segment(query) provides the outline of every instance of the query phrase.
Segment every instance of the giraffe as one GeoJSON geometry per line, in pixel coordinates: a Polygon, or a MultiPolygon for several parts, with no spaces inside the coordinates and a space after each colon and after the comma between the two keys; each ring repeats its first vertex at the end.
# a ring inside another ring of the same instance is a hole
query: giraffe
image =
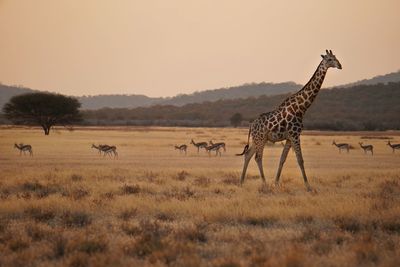
{"type": "Polygon", "coordinates": [[[305,171],[300,142],[300,136],[303,126],[302,121],[305,113],[312,103],[319,92],[328,69],[333,68],[342,69],[341,65],[331,50],[326,50],[326,55],[321,55],[322,59],[315,72],[307,84],[301,90],[285,99],[281,105],[273,111],[262,114],[252,122],[249,128],[248,139],[247,144],[241,154],[236,154],[239,156],[244,155],[244,162],[242,174],[240,180],[240,184],[243,184],[246,172],[249,162],[255,153],[255,160],[258,166],[262,182],[266,182],[263,170],[262,160],[264,147],[267,141],[276,142],[285,140],[286,142],[281,156],[279,165],[274,184],[279,185],[279,181],[282,169],[291,146],[295,152],[298,164],[301,170],[303,178],[307,191],[311,191],[311,187],[308,182],[307,176],[305,171]],[[250,147],[250,135],[252,138],[252,143],[250,147]]]}

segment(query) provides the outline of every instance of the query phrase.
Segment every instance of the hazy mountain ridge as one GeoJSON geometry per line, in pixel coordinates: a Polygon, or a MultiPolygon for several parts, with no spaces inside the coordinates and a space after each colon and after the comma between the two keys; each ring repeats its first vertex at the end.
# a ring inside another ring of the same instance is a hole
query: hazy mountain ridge
{"type": "Polygon", "coordinates": [[[253,97],[257,97],[263,95],[269,96],[274,95],[283,94],[299,90],[302,86],[297,84],[293,82],[286,82],[282,83],[257,83],[245,84],[240,86],[236,86],[227,88],[223,88],[211,90],[207,90],[190,94],[179,95],[169,99],[166,99],[157,103],[161,105],[167,105],[182,106],[187,104],[196,103],[200,103],[208,101],[214,101],[232,99],[244,98],[253,97]]]}
{"type": "Polygon", "coordinates": [[[154,98],[143,95],[97,95],[93,96],[89,96],[77,97],[82,104],[82,109],[97,109],[105,107],[124,108],[133,108],[142,106],[144,107],[148,106],[153,105],[164,99],[162,98],[154,98]]]}
{"type": "MultiPolygon", "coordinates": [[[[345,88],[338,88],[321,90],[315,101],[306,114],[304,121],[305,129],[326,130],[400,130],[400,122],[397,117],[400,112],[400,106],[397,101],[400,97],[400,82],[396,83],[391,82],[386,84],[361,85],[345,88]]],[[[157,105],[149,107],[140,107],[132,109],[110,108],[95,110],[87,110],[83,112],[85,124],[94,125],[131,125],[178,126],[215,127],[230,126],[230,118],[236,113],[240,113],[244,117],[243,126],[247,125],[248,121],[255,119],[259,114],[273,110],[280,105],[289,94],[280,95],[252,97],[243,99],[231,99],[208,102],[187,104],[183,106],[163,105],[157,105]]]]}
{"type": "Polygon", "coordinates": [[[33,90],[33,89],[15,86],[9,86],[1,84],[0,85],[0,109],[8,102],[11,97],[22,94],[27,93],[38,92],[37,90],[33,90]]]}
{"type": "MultiPolygon", "coordinates": [[[[98,109],[106,107],[113,108],[127,108],[146,107],[156,105],[164,105],[183,106],[187,104],[196,103],[211,102],[221,100],[238,99],[242,99],[250,97],[258,97],[263,95],[270,96],[290,93],[298,90],[303,86],[293,82],[273,83],[266,83],[251,83],[238,86],[201,91],[190,94],[183,94],[172,97],[150,97],[143,95],[104,95],[86,96],[78,97],[83,109],[98,109]]],[[[336,88],[351,87],[357,85],[366,85],[382,83],[386,84],[389,82],[400,82],[400,71],[377,76],[370,79],[366,79],[359,81],[335,87],[336,88]]],[[[2,108],[9,100],[13,96],[25,93],[38,91],[33,89],[15,86],[9,86],[0,84],[0,108],[2,108]]]]}
{"type": "Polygon", "coordinates": [[[377,84],[381,83],[386,84],[390,82],[400,82],[400,69],[399,71],[390,73],[383,75],[374,76],[374,77],[369,79],[365,79],[351,83],[339,86],[336,87],[350,87],[360,85],[370,85],[377,84]]]}
{"type": "MultiPolygon", "coordinates": [[[[282,94],[299,90],[302,86],[291,82],[286,82],[282,83],[254,83],[231,87],[211,90],[207,90],[190,94],[183,94],[172,97],[150,97],[143,95],[101,95],[77,97],[82,104],[82,109],[98,109],[106,107],[113,108],[127,108],[146,107],[154,105],[168,105],[181,106],[192,103],[201,103],[207,101],[215,101],[229,99],[245,98],[253,96],[256,97],[262,95],[273,95],[282,94]]],[[[22,88],[11,86],[2,85],[0,92],[0,107],[2,107],[11,97],[19,94],[37,91],[27,88],[22,88]]]]}

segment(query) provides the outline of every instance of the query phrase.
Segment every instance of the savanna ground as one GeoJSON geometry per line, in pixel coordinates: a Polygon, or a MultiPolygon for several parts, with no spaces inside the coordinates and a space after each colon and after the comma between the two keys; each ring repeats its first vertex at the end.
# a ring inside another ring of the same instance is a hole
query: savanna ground
{"type": "Polygon", "coordinates": [[[241,152],[247,138],[247,129],[153,128],[77,129],[73,132],[58,130],[45,137],[39,129],[1,128],[0,135],[0,266],[253,266],[400,266],[400,151],[394,154],[383,139],[363,139],[375,146],[375,156],[365,155],[358,146],[361,136],[390,137],[393,142],[400,141],[400,133],[305,133],[302,138],[305,164],[314,193],[306,192],[294,154],[290,152],[282,174],[281,188],[272,186],[282,148],[280,144],[267,146],[264,155],[264,166],[267,178],[267,186],[262,186],[254,159],[250,164],[244,187],[237,186],[244,158],[233,155],[241,152]],[[197,141],[226,141],[228,150],[221,157],[209,156],[203,151],[199,153],[189,144],[191,137],[197,141]],[[101,156],[90,147],[92,143],[109,143],[118,147],[119,160],[101,156]],[[15,142],[33,145],[34,157],[22,156],[12,147],[15,142]],[[331,145],[333,138],[338,142],[350,142],[355,148],[348,154],[340,153],[331,145]],[[189,145],[187,157],[173,149],[173,145],[184,143],[189,145]]]}

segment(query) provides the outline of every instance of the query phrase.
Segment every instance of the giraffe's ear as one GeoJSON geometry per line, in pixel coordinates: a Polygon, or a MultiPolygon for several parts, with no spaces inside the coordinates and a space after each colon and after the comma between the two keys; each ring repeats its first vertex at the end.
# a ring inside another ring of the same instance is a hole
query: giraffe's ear
{"type": "Polygon", "coordinates": [[[325,56],[323,55],[320,56],[324,59],[325,59],[325,56]]]}

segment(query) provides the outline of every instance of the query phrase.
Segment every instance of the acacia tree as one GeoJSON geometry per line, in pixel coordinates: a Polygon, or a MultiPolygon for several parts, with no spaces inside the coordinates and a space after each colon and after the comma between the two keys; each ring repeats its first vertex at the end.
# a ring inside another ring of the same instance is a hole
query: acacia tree
{"type": "Polygon", "coordinates": [[[242,115],[239,113],[235,113],[230,119],[231,124],[236,128],[237,127],[240,125],[243,119],[242,115]]]}
{"type": "Polygon", "coordinates": [[[39,125],[43,128],[45,135],[49,135],[50,130],[52,126],[57,125],[66,126],[81,120],[81,116],[79,109],[81,105],[78,100],[72,97],[68,97],[60,94],[44,93],[38,92],[40,93],[31,93],[19,95],[12,97],[8,103],[3,107],[3,111],[7,119],[16,124],[35,125],[39,125]]]}

